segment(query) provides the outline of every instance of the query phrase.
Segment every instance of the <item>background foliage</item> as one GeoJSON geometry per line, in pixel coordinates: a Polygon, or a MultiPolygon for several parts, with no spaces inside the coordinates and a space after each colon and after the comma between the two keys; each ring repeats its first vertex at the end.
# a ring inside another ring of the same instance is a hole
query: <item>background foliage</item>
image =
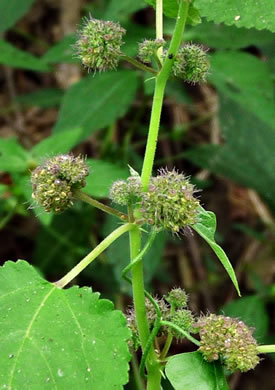
{"type": "MultiPolygon", "coordinates": [[[[234,288],[212,252],[195,233],[179,240],[169,235],[160,235],[145,259],[145,277],[147,288],[162,295],[175,285],[184,286],[190,295],[191,308],[197,313],[208,310],[240,317],[257,328],[256,337],[261,343],[274,342],[275,335],[274,322],[275,270],[274,266],[275,160],[274,92],[275,66],[274,34],[275,28],[274,5],[269,1],[244,0],[241,7],[238,1],[214,0],[196,0],[184,39],[201,44],[209,49],[211,68],[207,84],[195,87],[173,79],[168,84],[162,118],[160,141],[156,161],[156,169],[162,166],[175,167],[189,175],[198,188],[203,189],[200,196],[204,208],[216,212],[218,224],[216,240],[222,245],[236,270],[243,297],[238,300],[234,288]]],[[[98,198],[107,199],[109,186],[115,179],[128,177],[127,163],[137,170],[141,168],[153,90],[151,75],[143,75],[122,61],[117,72],[86,75],[73,55],[72,45],[76,41],[75,30],[81,17],[91,12],[94,17],[120,22],[127,31],[123,51],[128,55],[136,55],[137,42],[154,36],[154,1],[105,0],[89,1],[26,1],[0,2],[0,58],[2,90],[0,116],[0,199],[1,263],[6,260],[27,259],[47,280],[54,281],[61,277],[117,225],[115,221],[90,208],[77,203],[74,208],[60,215],[47,214],[32,205],[29,177],[31,168],[49,156],[70,151],[87,155],[92,174],[87,179],[87,192],[98,198]]],[[[127,238],[122,237],[75,281],[81,286],[88,286],[115,302],[116,307],[125,311],[131,300],[128,286],[120,279],[120,272],[127,262],[128,254],[127,238]]],[[[274,362],[269,355],[254,372],[243,375],[236,374],[230,378],[230,389],[273,389],[274,362]]],[[[171,35],[176,0],[164,1],[165,16],[165,35],[171,35]]],[[[174,352],[178,353],[177,364],[183,364],[181,352],[191,350],[190,343],[173,345],[174,352]]],[[[194,354],[189,356],[193,365],[198,356],[194,354]]],[[[183,383],[175,381],[174,387],[180,389],[183,383]]],[[[168,379],[171,372],[169,365],[166,371],[168,379]]],[[[127,388],[135,389],[132,381],[127,388]]],[[[165,389],[170,389],[168,380],[165,389]]],[[[126,382],[125,375],[120,384],[126,382]]]]}

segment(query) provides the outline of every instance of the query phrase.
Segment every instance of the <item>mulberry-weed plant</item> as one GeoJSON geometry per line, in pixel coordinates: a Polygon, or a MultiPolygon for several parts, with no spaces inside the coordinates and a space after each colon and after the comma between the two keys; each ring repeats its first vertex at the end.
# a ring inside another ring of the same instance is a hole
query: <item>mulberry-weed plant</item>
{"type": "MultiPolygon", "coordinates": [[[[128,179],[122,178],[114,182],[109,191],[110,204],[106,205],[91,197],[85,189],[85,183],[88,176],[94,174],[93,167],[89,170],[84,157],[71,154],[62,154],[46,159],[31,172],[32,199],[47,212],[61,213],[78,201],[83,201],[117,218],[117,228],[112,232],[55,284],[46,282],[41,275],[35,274],[33,282],[15,270],[11,271],[11,280],[3,276],[2,285],[22,292],[20,297],[26,302],[37,302],[26,320],[22,313],[23,328],[16,333],[16,325],[12,325],[12,336],[19,339],[17,347],[1,346],[9,363],[7,374],[0,372],[0,387],[13,390],[52,389],[108,390],[121,388],[128,380],[127,371],[130,358],[129,351],[133,352],[133,373],[138,389],[161,390],[166,375],[173,384],[175,379],[185,375],[184,366],[178,365],[178,356],[169,357],[173,340],[184,346],[186,341],[194,351],[178,355],[187,362],[193,362],[193,375],[205,377],[205,388],[209,389],[207,381],[215,382],[214,374],[219,369],[220,381],[226,389],[226,379],[223,372],[223,366],[230,372],[251,370],[260,362],[259,353],[275,352],[275,346],[258,345],[253,336],[253,330],[239,319],[216,314],[196,315],[189,306],[188,295],[182,286],[173,289],[161,297],[154,296],[144,288],[144,257],[159,233],[165,231],[176,240],[195,231],[214,249],[239,295],[240,291],[233,267],[222,248],[215,242],[215,215],[201,207],[199,194],[190,177],[176,168],[172,169],[162,168],[155,172],[154,165],[164,95],[167,81],[171,78],[193,84],[204,83],[211,64],[206,49],[191,43],[183,43],[185,26],[195,9],[191,0],[176,0],[177,15],[172,38],[164,41],[162,27],[162,1],[156,0],[156,39],[144,39],[138,46],[137,58],[128,57],[122,50],[127,31],[117,22],[96,19],[90,16],[83,21],[78,30],[78,39],[74,47],[75,53],[85,68],[94,72],[102,72],[116,69],[121,61],[126,61],[140,71],[151,72],[155,85],[148,135],[141,173],[131,168],[128,179]],[[124,315],[118,311],[114,311],[110,302],[103,300],[89,290],[75,287],[65,289],[91,262],[96,260],[110,245],[125,233],[129,235],[130,262],[120,276],[128,282],[132,292],[133,304],[124,315]],[[63,315],[67,317],[61,328],[61,335],[72,327],[70,339],[71,351],[67,350],[65,344],[59,348],[57,330],[63,315]],[[29,364],[42,356],[44,368],[33,374],[33,381],[25,373],[29,364]],[[29,351],[24,361],[22,353],[27,345],[29,351]],[[194,357],[203,364],[198,368],[195,364],[194,357]],[[32,296],[27,294],[33,288],[32,296]],[[43,298],[37,300],[39,293],[43,298]]],[[[13,315],[13,307],[8,303],[5,308],[8,317],[13,315]]],[[[9,331],[2,325],[1,332],[9,331]]],[[[184,389],[177,384],[176,390],[184,389]]],[[[7,290],[5,297],[12,293],[7,290]]]]}

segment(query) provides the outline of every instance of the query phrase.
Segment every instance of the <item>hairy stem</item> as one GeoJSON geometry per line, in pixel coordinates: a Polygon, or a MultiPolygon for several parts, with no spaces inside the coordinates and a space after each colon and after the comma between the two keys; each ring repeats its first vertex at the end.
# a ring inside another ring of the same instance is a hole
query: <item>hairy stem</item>
{"type": "Polygon", "coordinates": [[[123,234],[134,229],[135,225],[130,223],[128,223],[121,226],[115,230],[110,234],[98,245],[83,259],[70,271],[62,278],[58,281],[54,283],[57,287],[62,288],[64,287],[74,279],[81,272],[94,260],[106,249],[117,239],[123,234]]]}
{"type": "Polygon", "coordinates": [[[74,190],[73,194],[74,198],[85,202],[107,213],[111,215],[113,215],[124,221],[128,221],[128,216],[125,214],[102,203],[94,199],[89,195],[79,190],[74,190]]]}
{"type": "Polygon", "coordinates": [[[149,130],[141,177],[142,184],[144,192],[148,190],[149,183],[152,172],[158,137],[161,113],[162,109],[164,93],[167,81],[171,72],[175,56],[180,46],[188,13],[189,5],[189,1],[181,0],[179,5],[179,9],[175,28],[165,61],[161,70],[156,78],[154,95],[149,130]]]}
{"type": "Polygon", "coordinates": [[[130,63],[136,67],[137,68],[147,72],[150,72],[156,75],[158,72],[154,69],[140,62],[133,58],[123,54],[121,58],[126,61],[130,63]]]}

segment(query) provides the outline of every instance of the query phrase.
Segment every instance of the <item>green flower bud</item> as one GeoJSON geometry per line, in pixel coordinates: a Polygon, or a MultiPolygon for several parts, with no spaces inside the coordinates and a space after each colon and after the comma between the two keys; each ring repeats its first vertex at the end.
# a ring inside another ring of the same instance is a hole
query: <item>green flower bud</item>
{"type": "Polygon", "coordinates": [[[170,171],[163,169],[161,169],[158,176],[151,178],[148,192],[141,194],[141,205],[140,210],[144,222],[153,225],[158,229],[168,229],[175,233],[180,233],[184,231],[184,229],[196,223],[199,209],[199,202],[193,195],[195,191],[194,187],[184,175],[179,173],[175,170],[170,171]]]}
{"type": "Polygon", "coordinates": [[[123,45],[122,38],[127,31],[121,27],[119,23],[94,19],[90,17],[89,19],[85,19],[85,23],[78,32],[79,38],[75,44],[75,48],[78,56],[81,60],[83,65],[90,70],[94,70],[103,71],[116,68],[121,54],[120,47],[123,45]]]}
{"type": "MultiPolygon", "coordinates": [[[[195,321],[191,311],[186,309],[181,309],[183,310],[178,310],[173,314],[170,315],[169,320],[179,327],[185,331],[189,333],[193,331],[193,326],[195,321]]],[[[172,333],[176,338],[181,339],[185,337],[181,334],[182,333],[176,331],[175,329],[171,328],[172,333]]]]}
{"type": "Polygon", "coordinates": [[[174,306],[175,308],[179,308],[181,309],[187,307],[188,297],[186,293],[183,289],[179,288],[174,288],[165,296],[165,300],[170,303],[170,305],[174,306]]]}
{"type": "Polygon", "coordinates": [[[52,211],[57,212],[62,212],[73,204],[73,190],[84,187],[85,185],[85,177],[89,175],[89,170],[81,156],[75,157],[70,154],[68,155],[62,155],[56,156],[48,160],[38,167],[32,172],[31,179],[33,190],[32,196],[39,205],[40,205],[48,212],[52,211]]]}
{"type": "Polygon", "coordinates": [[[175,58],[173,66],[173,72],[175,76],[184,79],[186,82],[195,83],[205,82],[208,71],[210,66],[207,54],[200,46],[192,44],[188,44],[180,48],[175,58]]]}
{"type": "Polygon", "coordinates": [[[237,319],[223,316],[221,315],[210,314],[201,318],[200,318],[195,326],[199,329],[201,340],[200,347],[199,349],[206,360],[211,361],[217,360],[221,357],[228,370],[233,371],[239,370],[244,372],[254,368],[259,362],[259,358],[257,354],[257,344],[252,335],[253,331],[241,321],[237,319]]]}
{"type": "Polygon", "coordinates": [[[155,40],[145,40],[141,43],[139,44],[138,51],[138,55],[139,59],[145,63],[150,63],[152,59],[153,56],[157,54],[157,50],[161,47],[163,47],[165,42],[163,39],[157,39],[155,40]]]}
{"type": "Polygon", "coordinates": [[[119,180],[113,183],[111,187],[109,196],[112,201],[120,205],[127,205],[133,201],[135,201],[138,196],[139,198],[141,191],[141,181],[139,176],[129,176],[126,181],[124,180],[119,180]]]}

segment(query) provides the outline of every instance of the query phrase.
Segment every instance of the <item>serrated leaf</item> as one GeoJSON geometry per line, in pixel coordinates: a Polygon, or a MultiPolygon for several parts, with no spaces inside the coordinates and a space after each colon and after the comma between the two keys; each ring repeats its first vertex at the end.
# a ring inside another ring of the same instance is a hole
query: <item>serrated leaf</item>
{"type": "Polygon", "coordinates": [[[195,5],[200,11],[202,16],[204,16],[209,20],[213,21],[216,23],[224,23],[228,25],[234,24],[240,27],[250,28],[254,27],[259,30],[264,29],[268,29],[275,32],[275,5],[274,1],[268,0],[199,0],[195,0],[195,5]]]}
{"type": "Polygon", "coordinates": [[[99,299],[99,293],[93,293],[91,289],[74,287],[66,290],[59,289],[42,278],[33,267],[23,260],[16,263],[7,262],[0,270],[1,327],[0,376],[0,387],[24,390],[37,390],[52,388],[57,390],[78,389],[84,390],[121,389],[128,379],[128,369],[129,353],[127,343],[129,336],[125,318],[121,312],[113,309],[113,304],[109,301],[99,299]]]}
{"type": "Polygon", "coordinates": [[[220,108],[219,119],[223,136],[226,142],[222,145],[203,145],[192,149],[186,152],[185,156],[196,164],[210,170],[212,172],[229,178],[246,187],[256,189],[271,206],[275,207],[275,186],[270,184],[274,182],[275,162],[275,128],[269,126],[230,99],[220,96],[220,108]]]}
{"type": "Polygon", "coordinates": [[[54,88],[45,88],[34,92],[29,93],[16,96],[15,101],[27,106],[36,106],[41,108],[45,108],[54,107],[60,104],[62,100],[64,93],[64,91],[60,89],[54,88]]]}
{"type": "Polygon", "coordinates": [[[197,352],[184,353],[172,356],[168,360],[165,370],[166,375],[173,386],[175,390],[225,390],[229,390],[223,371],[221,364],[219,362],[211,363],[206,362],[200,352],[196,351],[197,352]]]}
{"type": "Polygon", "coordinates": [[[2,0],[0,3],[0,32],[2,32],[6,30],[15,24],[17,20],[19,20],[29,9],[34,2],[34,0],[13,0],[5,1],[7,0],[2,0]]]}
{"type": "Polygon", "coordinates": [[[82,132],[82,128],[73,129],[67,130],[61,133],[55,133],[44,139],[37,144],[31,149],[31,153],[34,157],[39,158],[47,156],[48,157],[53,156],[59,154],[68,153],[73,147],[77,145],[81,136],[82,132]]]}
{"type": "Polygon", "coordinates": [[[77,38],[75,34],[71,34],[66,36],[58,42],[51,47],[44,55],[42,58],[45,63],[53,64],[60,63],[78,63],[79,61],[76,57],[73,47],[75,43],[77,38]]]}
{"type": "Polygon", "coordinates": [[[115,181],[119,179],[126,179],[129,175],[127,167],[123,168],[116,164],[99,160],[91,159],[87,159],[86,162],[90,169],[90,175],[86,179],[86,185],[84,191],[95,197],[108,197],[111,185],[115,181]]]}
{"type": "Polygon", "coordinates": [[[200,207],[200,212],[198,218],[198,222],[192,226],[195,231],[208,243],[215,253],[224,267],[229,276],[233,283],[239,295],[241,295],[235,273],[233,268],[227,256],[221,247],[215,242],[216,222],[216,217],[213,212],[207,211],[200,207]]]}
{"type": "Polygon", "coordinates": [[[268,330],[269,322],[268,314],[265,305],[263,301],[260,297],[256,295],[251,295],[253,296],[248,296],[232,301],[221,308],[221,313],[228,316],[233,317],[239,318],[245,322],[245,324],[255,329],[253,336],[261,343],[263,342],[268,330]]]}
{"type": "Polygon", "coordinates": [[[18,142],[15,137],[9,138],[0,138],[0,171],[15,172],[24,172],[27,168],[28,154],[18,142]]]}
{"type": "Polygon", "coordinates": [[[252,112],[265,122],[273,124],[275,120],[274,101],[274,93],[272,79],[267,64],[256,57],[244,52],[228,51],[226,52],[218,52],[211,56],[211,73],[208,78],[216,87],[219,91],[237,102],[245,108],[252,112]]]}
{"type": "Polygon", "coordinates": [[[65,94],[58,120],[54,128],[54,132],[60,132],[73,127],[81,127],[83,130],[81,138],[84,139],[95,131],[111,124],[117,119],[125,114],[133,100],[138,86],[138,77],[135,72],[124,70],[114,72],[108,72],[92,76],[88,76],[72,86],[65,94]]]}
{"type": "Polygon", "coordinates": [[[30,54],[15,47],[6,41],[0,40],[0,64],[7,65],[16,68],[20,68],[37,71],[48,71],[49,69],[46,63],[44,63],[41,59],[37,58],[30,54]]]}

